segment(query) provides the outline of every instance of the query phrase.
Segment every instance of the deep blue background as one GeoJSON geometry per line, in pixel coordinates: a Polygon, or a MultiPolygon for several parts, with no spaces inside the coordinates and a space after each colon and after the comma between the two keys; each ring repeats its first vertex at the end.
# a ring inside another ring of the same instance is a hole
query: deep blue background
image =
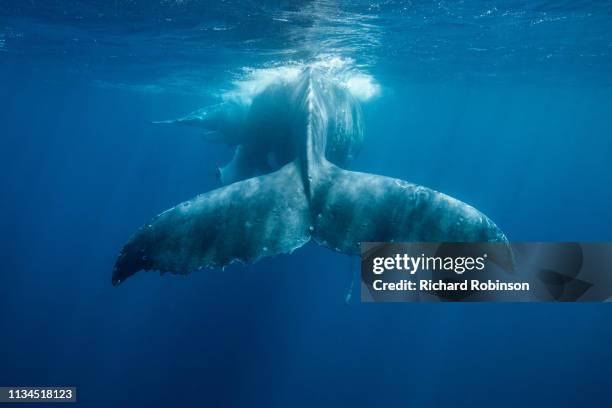
{"type": "MultiPolygon", "coordinates": [[[[231,157],[229,148],[203,143],[191,129],[156,127],[150,121],[178,116],[201,106],[208,100],[200,94],[145,91],[127,86],[100,86],[88,75],[74,75],[67,61],[0,52],[0,323],[0,385],[76,385],[82,406],[339,406],[611,406],[612,310],[609,304],[359,304],[357,289],[349,302],[344,301],[353,279],[357,278],[357,261],[310,244],[289,256],[266,259],[254,265],[200,272],[184,277],[140,273],[115,289],[110,282],[112,265],[121,246],[138,226],[162,210],[217,186],[213,170],[231,157]]],[[[612,148],[612,89],[608,76],[598,77],[576,61],[551,81],[546,70],[489,82],[450,75],[428,81],[407,72],[407,81],[382,63],[371,68],[384,87],[380,98],[366,106],[366,147],[352,168],[399,177],[440,190],[476,206],[495,220],[512,240],[612,240],[612,172],[609,159],[612,148]]]]}

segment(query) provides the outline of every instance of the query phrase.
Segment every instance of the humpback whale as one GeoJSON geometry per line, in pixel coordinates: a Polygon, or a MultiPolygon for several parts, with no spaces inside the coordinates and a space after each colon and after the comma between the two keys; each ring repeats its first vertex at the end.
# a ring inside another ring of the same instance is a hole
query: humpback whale
{"type": "MultiPolygon", "coordinates": [[[[505,235],[489,218],[469,205],[439,192],[401,180],[377,175],[350,171],[345,168],[359,152],[363,139],[363,130],[361,104],[375,93],[376,87],[367,76],[345,70],[343,75],[328,66],[314,63],[290,67],[255,83],[241,83],[249,92],[230,93],[221,103],[176,120],[161,122],[192,125],[203,129],[204,139],[236,146],[233,160],[217,172],[223,187],[200,195],[163,212],[136,231],[122,249],[114,266],[112,282],[115,286],[140,270],[156,270],[162,273],[185,274],[204,268],[223,267],[234,262],[250,263],[269,256],[290,253],[312,240],[318,244],[344,254],[359,255],[361,241],[422,242],[507,242],[505,235]]],[[[508,261],[513,257],[507,245],[497,258],[508,261]]]]}

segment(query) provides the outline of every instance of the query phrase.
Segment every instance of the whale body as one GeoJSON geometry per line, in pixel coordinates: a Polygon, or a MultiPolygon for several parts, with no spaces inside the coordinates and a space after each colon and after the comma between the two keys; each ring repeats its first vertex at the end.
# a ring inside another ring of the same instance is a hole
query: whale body
{"type": "MultiPolygon", "coordinates": [[[[469,205],[439,192],[401,180],[372,174],[349,171],[343,169],[360,150],[363,138],[363,128],[360,104],[363,96],[351,89],[350,83],[335,80],[328,70],[311,65],[299,68],[291,75],[271,80],[245,100],[227,100],[218,105],[166,123],[187,124],[203,128],[206,139],[237,146],[232,161],[219,170],[220,180],[225,186],[203,194],[163,212],[139,229],[121,250],[113,271],[112,281],[115,286],[140,270],[156,270],[162,273],[185,274],[202,268],[221,267],[237,262],[254,262],[261,258],[291,252],[312,240],[335,251],[358,256],[361,242],[507,242],[505,235],[489,218],[469,205]]],[[[492,257],[509,264],[513,254],[506,244],[506,249],[492,257]]]]}
{"type": "Polygon", "coordinates": [[[231,95],[221,103],[194,112],[180,119],[158,122],[162,124],[183,124],[203,129],[204,140],[235,146],[234,156],[228,164],[218,170],[219,180],[225,185],[255,176],[272,172],[295,159],[304,141],[304,132],[308,107],[304,105],[304,75],[307,70],[325,82],[318,91],[322,93],[320,97],[334,104],[333,108],[326,111],[325,157],[331,162],[342,167],[346,166],[360,151],[363,139],[362,115],[359,99],[363,99],[362,95],[354,95],[346,85],[334,80],[334,74],[320,68],[306,67],[301,69],[297,68],[263,81],[263,86],[240,92],[238,97],[231,95]]]}

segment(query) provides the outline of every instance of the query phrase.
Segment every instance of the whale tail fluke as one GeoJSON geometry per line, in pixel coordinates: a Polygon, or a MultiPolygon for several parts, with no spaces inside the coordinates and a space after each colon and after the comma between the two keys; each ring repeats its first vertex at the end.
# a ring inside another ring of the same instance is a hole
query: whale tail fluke
{"type": "Polygon", "coordinates": [[[112,281],[115,286],[140,270],[158,270],[163,273],[185,274],[201,268],[225,266],[234,262],[253,262],[262,257],[291,252],[305,244],[310,238],[310,216],[308,204],[302,185],[298,168],[294,163],[290,163],[274,173],[238,182],[198,196],[164,212],[139,229],[123,248],[115,264],[112,281]]]}
{"type": "Polygon", "coordinates": [[[360,255],[360,242],[449,242],[502,243],[502,245],[485,245],[491,252],[491,259],[508,271],[512,271],[514,267],[514,258],[505,235],[490,219],[472,207],[451,197],[425,187],[409,183],[402,180],[372,174],[347,171],[328,163],[324,163],[327,168],[316,189],[310,204],[314,217],[314,229],[313,238],[316,242],[339,252],[355,255],[360,255]]]}
{"type": "Polygon", "coordinates": [[[113,271],[113,284],[116,285],[140,270],[156,270],[178,274],[185,274],[205,267],[221,267],[236,262],[254,262],[263,257],[292,252],[313,238],[319,244],[349,255],[359,255],[361,242],[462,242],[503,243],[488,247],[490,259],[509,271],[513,269],[513,254],[503,233],[492,221],[471,206],[436,191],[400,180],[372,174],[346,171],[328,162],[321,163],[309,199],[304,189],[303,177],[297,162],[291,162],[276,172],[238,182],[198,196],[158,215],[151,223],[141,227],[122,249],[113,271]]]}

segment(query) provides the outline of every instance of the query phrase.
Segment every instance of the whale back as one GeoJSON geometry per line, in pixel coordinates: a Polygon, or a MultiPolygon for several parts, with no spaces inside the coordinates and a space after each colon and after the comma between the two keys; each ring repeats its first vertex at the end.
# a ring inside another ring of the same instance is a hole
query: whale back
{"type": "Polygon", "coordinates": [[[218,169],[218,175],[223,185],[276,171],[298,157],[305,146],[309,124],[312,128],[319,154],[338,166],[347,167],[360,151],[363,141],[363,128],[362,111],[359,101],[333,73],[320,68],[306,67],[288,78],[280,77],[256,89],[256,94],[229,97],[221,103],[198,110],[182,118],[154,123],[186,125],[200,129],[207,141],[227,144],[235,147],[234,155],[228,164],[218,169]]]}
{"type": "MultiPolygon", "coordinates": [[[[300,88],[304,94],[303,110],[307,113],[307,122],[305,130],[310,133],[305,136],[312,138],[313,154],[323,157],[334,164],[344,167],[359,153],[363,142],[363,123],[361,106],[356,98],[332,75],[319,68],[310,68],[305,70],[300,88]]],[[[310,160],[317,160],[314,156],[310,160]]]]}

